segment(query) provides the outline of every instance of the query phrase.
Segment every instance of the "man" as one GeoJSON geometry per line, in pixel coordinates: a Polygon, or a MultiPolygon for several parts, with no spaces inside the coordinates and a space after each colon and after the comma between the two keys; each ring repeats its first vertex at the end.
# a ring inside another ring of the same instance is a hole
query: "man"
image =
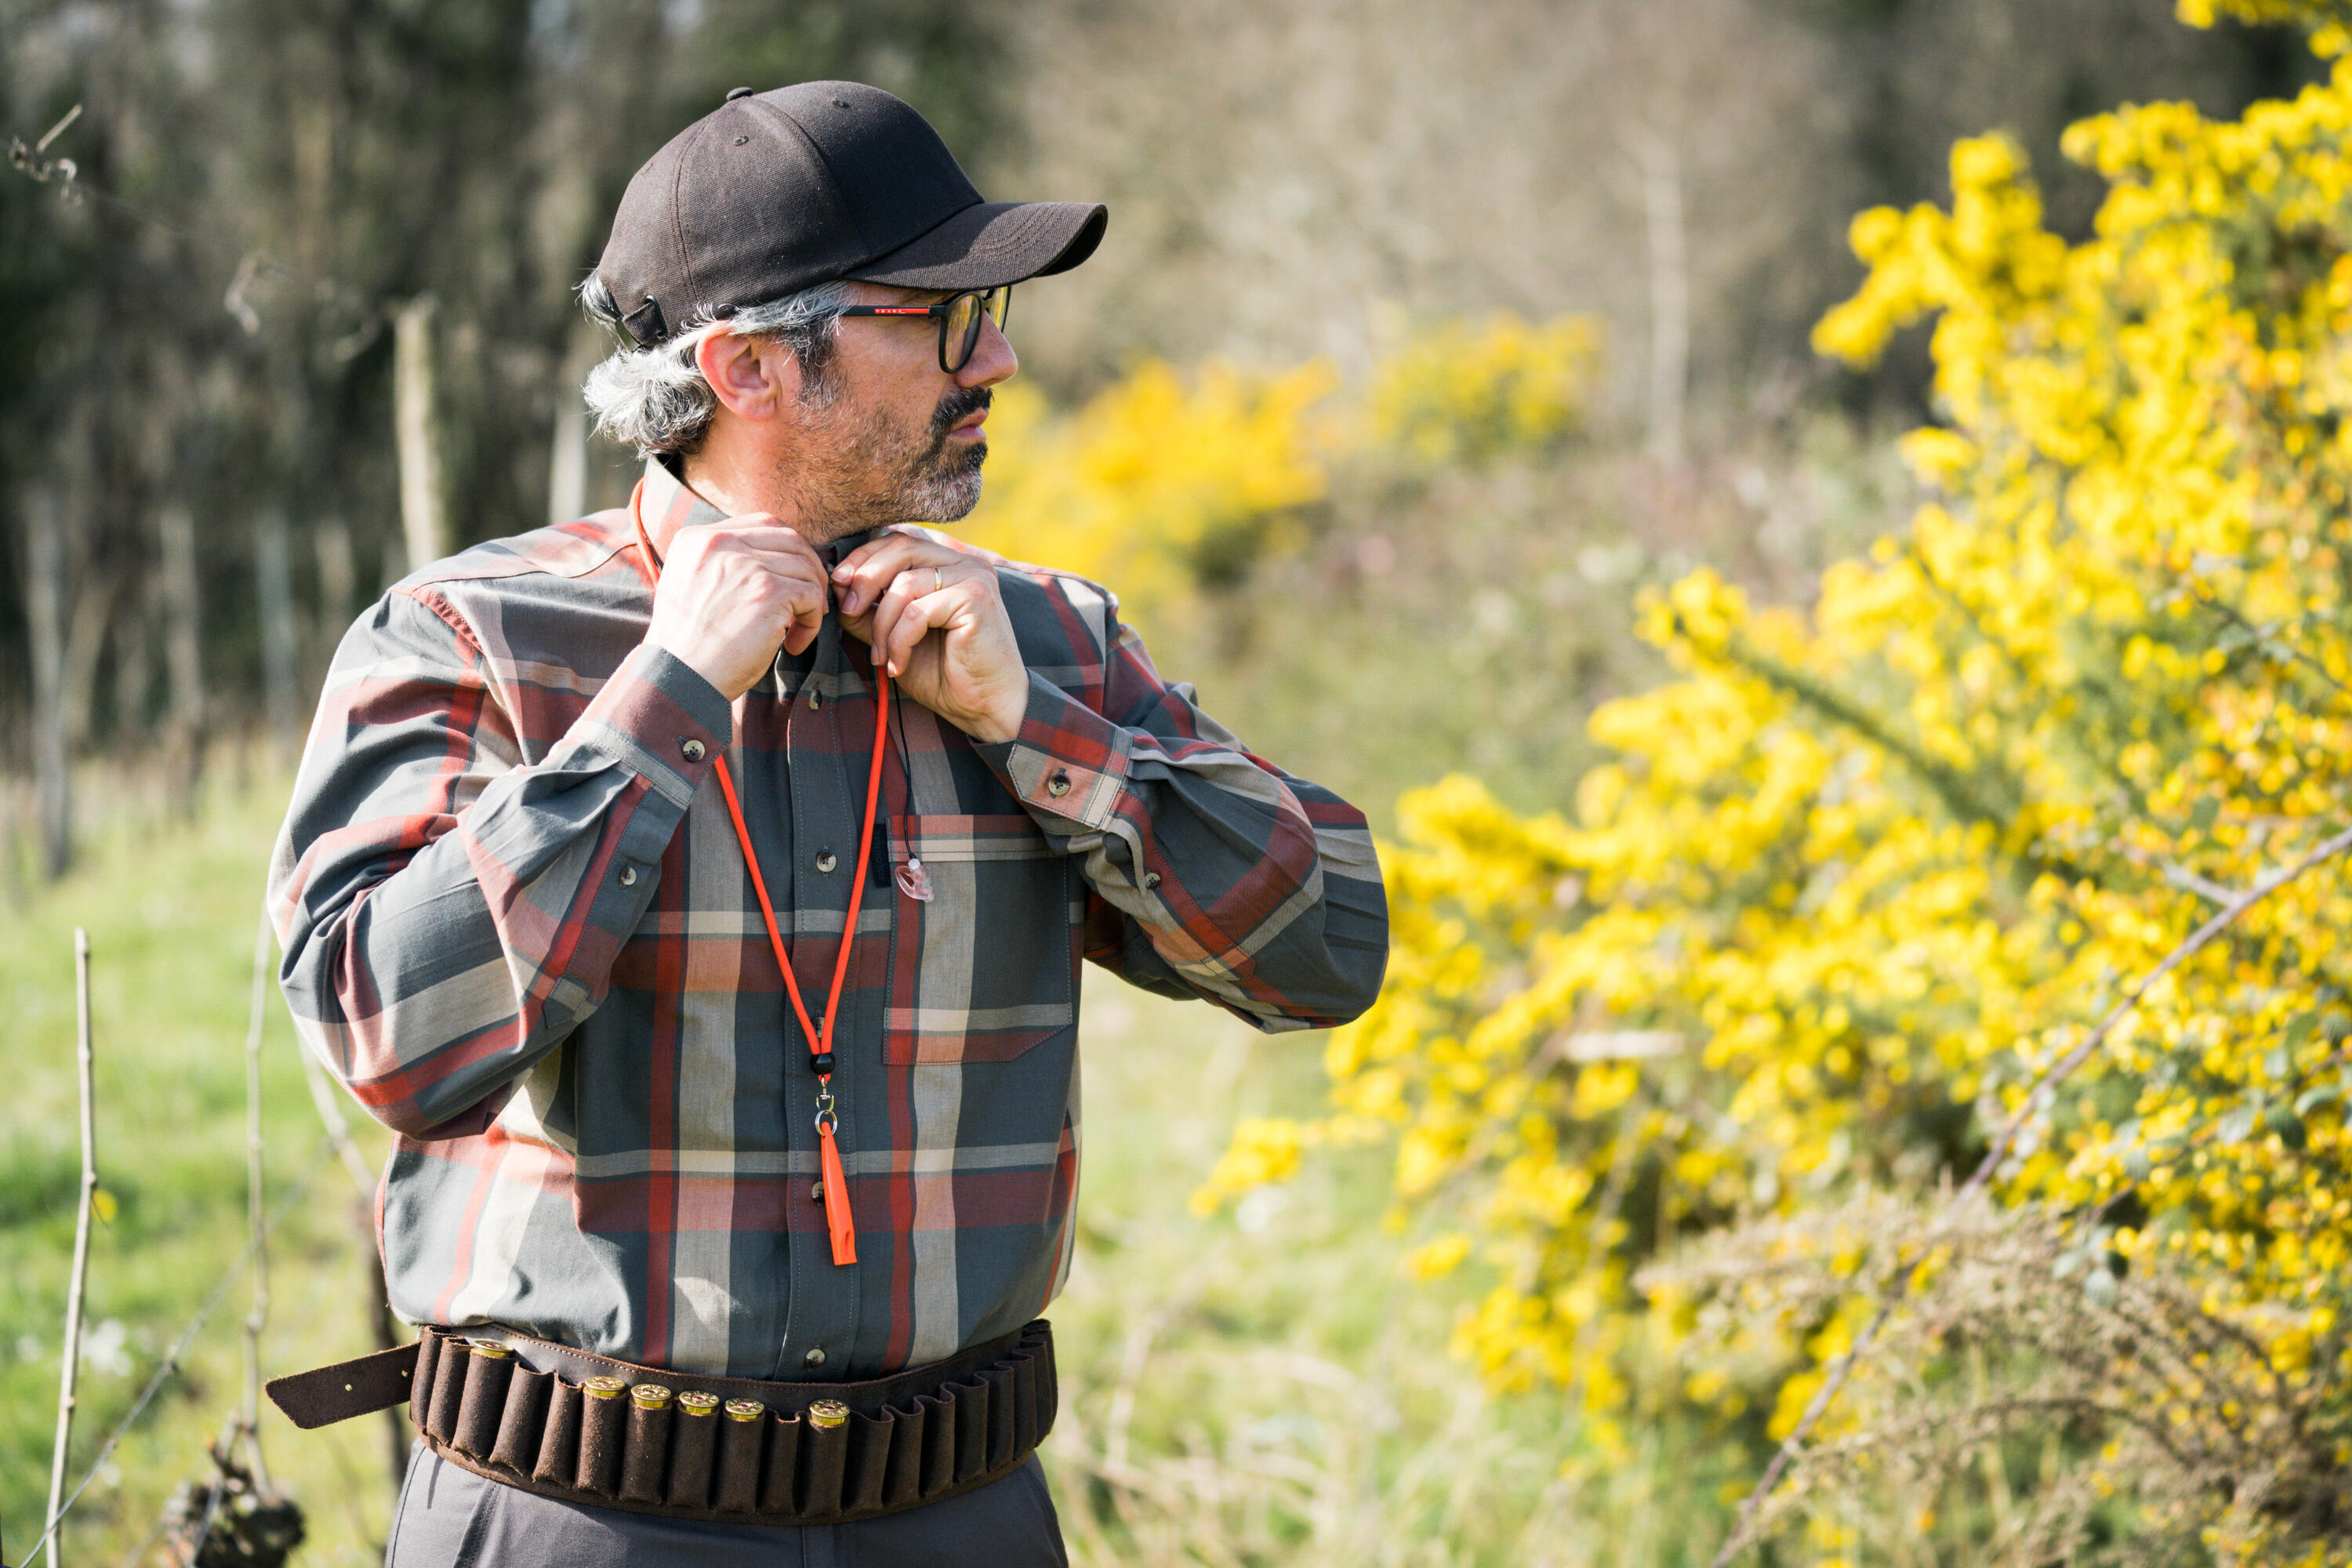
{"type": "Polygon", "coordinates": [[[1161,994],[1208,998],[1265,1030],[1337,1025],[1370,1005],[1386,961],[1385,906],[1364,818],[1332,795],[1253,756],[1157,674],[1102,588],[894,525],[962,517],[977,500],[991,390],[1016,370],[1003,328],[1010,287],[1083,262],[1104,232],[1101,206],[984,203],[915,111],[874,88],[823,81],[729,100],[655,155],[631,184],[584,300],[631,340],[587,384],[601,425],[649,458],[629,509],[480,546],[412,574],[351,630],[331,675],[271,873],[286,992],[308,1044],[398,1136],[381,1194],[381,1240],[394,1309],[425,1330],[421,1347],[283,1382],[279,1402],[307,1425],[407,1400],[420,1430],[389,1552],[394,1568],[457,1563],[1060,1563],[1063,1548],[1033,1449],[1054,1416],[1051,1343],[1038,1317],[1066,1273],[1079,1142],[1075,1039],[1081,956],[1161,994]]]}

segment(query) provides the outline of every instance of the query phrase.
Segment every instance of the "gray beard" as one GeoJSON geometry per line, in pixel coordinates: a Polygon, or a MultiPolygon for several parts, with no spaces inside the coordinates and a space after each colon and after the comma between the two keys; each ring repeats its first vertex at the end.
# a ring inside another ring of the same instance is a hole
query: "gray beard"
{"type": "Polygon", "coordinates": [[[822,464],[795,463],[778,475],[780,489],[797,497],[799,516],[821,529],[823,537],[809,536],[815,544],[898,522],[950,522],[969,515],[980,499],[986,443],[952,447],[936,417],[921,431],[907,431],[878,413],[857,417],[836,406],[813,426],[806,447],[824,454],[822,464]]]}

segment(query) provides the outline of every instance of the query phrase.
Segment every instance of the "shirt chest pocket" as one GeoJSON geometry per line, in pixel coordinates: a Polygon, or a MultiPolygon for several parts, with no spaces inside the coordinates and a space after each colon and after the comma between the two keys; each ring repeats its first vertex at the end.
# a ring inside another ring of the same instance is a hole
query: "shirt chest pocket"
{"type": "Polygon", "coordinates": [[[892,818],[889,848],[897,922],[884,1058],[893,1064],[965,1064],[1009,1061],[1075,1024],[1078,952],[1074,872],[1069,858],[1055,852],[1025,814],[1001,816],[909,816],[892,818]]]}

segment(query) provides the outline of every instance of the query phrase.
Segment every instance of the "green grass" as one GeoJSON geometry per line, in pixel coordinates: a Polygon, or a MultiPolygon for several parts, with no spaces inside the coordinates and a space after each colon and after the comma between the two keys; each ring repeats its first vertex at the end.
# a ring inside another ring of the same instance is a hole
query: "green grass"
{"type": "MultiPolygon", "coordinates": [[[[262,875],[283,796],[277,790],[222,785],[191,821],[117,827],[89,847],[77,874],[0,920],[0,991],[10,1022],[4,1055],[10,1090],[0,1117],[0,1518],[11,1562],[37,1536],[46,1497],[79,1156],[74,1064],[73,928],[90,931],[100,1184],[117,1212],[94,1230],[86,1312],[90,1333],[112,1354],[86,1358],[70,1476],[74,1482],[243,1243],[246,1221],[244,1041],[262,875]]],[[[286,1372],[371,1349],[360,1199],[340,1164],[316,1165],[322,1137],[275,992],[266,1015],[263,1092],[268,1184],[277,1197],[309,1172],[312,1181],[270,1242],[271,1310],[263,1343],[266,1371],[286,1372]]],[[[68,1556],[76,1563],[117,1562],[146,1534],[173,1486],[205,1470],[203,1448],[243,1398],[241,1326],[250,1304],[249,1276],[216,1312],[186,1363],[98,1478],[68,1530],[68,1556]]],[[[262,1426],[269,1464],[312,1511],[311,1564],[373,1563],[389,1504],[382,1428],[352,1426],[300,1437],[270,1410],[262,1426]]],[[[373,1163],[383,1141],[361,1127],[373,1163]]]]}

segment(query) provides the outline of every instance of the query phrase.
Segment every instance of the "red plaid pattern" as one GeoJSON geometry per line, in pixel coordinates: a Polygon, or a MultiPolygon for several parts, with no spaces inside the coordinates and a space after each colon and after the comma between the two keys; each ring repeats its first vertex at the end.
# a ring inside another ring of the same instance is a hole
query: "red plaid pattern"
{"type": "MultiPolygon", "coordinates": [[[[1386,961],[1386,906],[1365,820],[1343,801],[1252,755],[1158,674],[1107,592],[1081,578],[1009,562],[995,563],[1033,684],[1020,736],[983,748],[913,701],[896,702],[883,815],[842,1002],[835,1084],[859,1262],[836,1268],[825,1248],[810,1068],[710,765],[725,747],[803,994],[823,995],[845,920],[873,725],[872,693],[836,625],[731,707],[693,670],[642,641],[650,608],[625,510],[477,547],[397,584],[347,635],[326,686],[270,876],[286,994],[305,1042],[397,1137],[380,1197],[381,1234],[394,1310],[414,1323],[504,1323],[594,1352],[683,1370],[766,1378],[857,1379],[944,1357],[1035,1317],[1065,1277],[1080,1146],[1076,1027],[1082,957],[1160,994],[1208,998],[1266,1030],[1339,1024],[1370,1005],[1386,961]]],[[[719,516],[656,463],[635,504],[688,527],[719,516]]]]}

